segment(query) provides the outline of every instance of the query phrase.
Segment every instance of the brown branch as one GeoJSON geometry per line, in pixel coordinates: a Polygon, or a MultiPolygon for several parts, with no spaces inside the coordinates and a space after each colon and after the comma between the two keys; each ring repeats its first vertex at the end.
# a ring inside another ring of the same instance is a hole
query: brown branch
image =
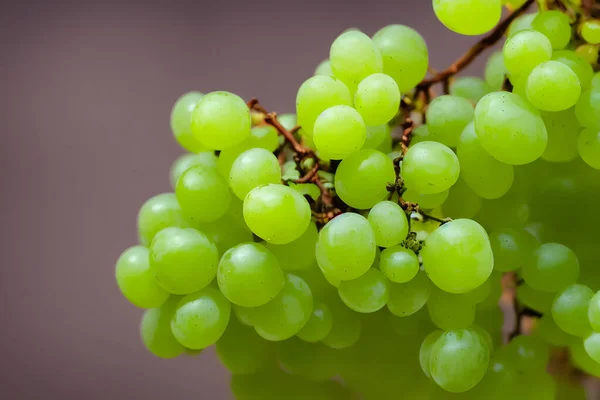
{"type": "Polygon", "coordinates": [[[304,183],[306,183],[313,180],[313,179],[316,175],[319,169],[320,168],[319,163],[315,163],[315,166],[307,173],[302,177],[294,181],[294,182],[299,184],[304,183]]]}

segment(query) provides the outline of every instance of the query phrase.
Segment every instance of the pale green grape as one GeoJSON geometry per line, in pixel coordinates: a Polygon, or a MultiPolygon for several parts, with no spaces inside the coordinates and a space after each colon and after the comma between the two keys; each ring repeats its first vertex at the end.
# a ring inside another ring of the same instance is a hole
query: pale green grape
{"type": "Polygon", "coordinates": [[[582,88],[586,89],[590,87],[594,72],[591,66],[582,56],[571,50],[559,50],[553,52],[552,60],[557,61],[569,66],[577,76],[582,88]]]}
{"type": "Polygon", "coordinates": [[[402,208],[396,203],[389,201],[383,201],[378,203],[369,211],[368,220],[374,233],[377,246],[384,247],[388,247],[397,245],[407,238],[409,228],[406,214],[402,208]]]}
{"type": "Polygon", "coordinates": [[[360,314],[354,312],[347,308],[337,296],[329,299],[327,303],[332,313],[333,324],[330,333],[321,341],[326,345],[334,349],[345,349],[355,344],[360,338],[362,329],[361,324],[360,314]]]}
{"type": "Polygon", "coordinates": [[[503,50],[504,64],[508,72],[512,75],[519,75],[526,76],[539,64],[550,60],[552,56],[552,44],[548,38],[539,32],[531,30],[523,30],[508,38],[504,45],[503,50]]]}
{"type": "Polygon", "coordinates": [[[493,339],[490,333],[484,328],[476,324],[474,324],[469,328],[472,330],[478,333],[484,340],[490,352],[491,354],[494,348],[494,344],[493,339]]]}
{"type": "Polygon", "coordinates": [[[600,332],[600,291],[594,295],[590,301],[589,305],[588,316],[589,321],[592,327],[595,331],[600,332]]]}
{"type": "Polygon", "coordinates": [[[478,195],[487,199],[494,199],[503,196],[510,188],[514,180],[514,170],[512,165],[507,164],[500,162],[488,154],[486,150],[481,146],[480,140],[475,131],[475,127],[474,123],[470,123],[464,129],[460,137],[457,150],[457,155],[460,165],[461,177],[470,188],[478,195]]]}
{"type": "Polygon", "coordinates": [[[396,83],[390,76],[380,73],[376,73],[365,78],[359,83],[354,97],[354,105],[367,125],[379,125],[388,123],[394,117],[398,111],[400,103],[400,92],[396,83]]]}
{"type": "Polygon", "coordinates": [[[253,233],[270,243],[277,244],[286,244],[298,239],[307,229],[311,220],[311,210],[307,200],[296,190],[280,184],[270,184],[255,188],[247,195],[244,201],[243,213],[246,223],[253,233]]]}
{"type": "Polygon", "coordinates": [[[232,216],[226,215],[214,222],[199,224],[198,226],[198,230],[205,234],[207,238],[213,242],[221,255],[229,249],[241,243],[248,242],[252,242],[253,238],[252,234],[248,228],[243,224],[243,219],[241,223],[232,216]]]}
{"type": "Polygon", "coordinates": [[[567,333],[576,336],[585,337],[591,333],[592,329],[588,317],[588,309],[590,301],[594,295],[593,291],[585,285],[577,284],[573,284],[568,286],[558,293],[552,305],[552,316],[558,327],[567,333]]]}
{"type": "Polygon", "coordinates": [[[433,9],[438,19],[449,29],[457,33],[465,35],[479,35],[488,32],[499,22],[502,11],[502,7],[501,0],[489,0],[485,1],[475,0],[433,0],[433,9]]]}
{"type": "Polygon", "coordinates": [[[536,240],[530,233],[523,229],[506,228],[492,231],[489,237],[494,257],[494,269],[501,272],[514,271],[524,266],[525,264],[533,262],[534,251],[538,245],[536,240]]]}
{"type": "Polygon", "coordinates": [[[519,370],[523,371],[538,370],[544,370],[548,364],[550,356],[548,346],[535,337],[532,336],[520,335],[511,340],[506,349],[507,356],[513,358],[513,361],[519,370]]]}
{"type": "Polygon", "coordinates": [[[410,145],[414,145],[420,142],[427,141],[432,141],[433,139],[431,134],[430,133],[426,124],[423,124],[414,129],[412,133],[411,138],[410,145]]]}
{"type": "Polygon", "coordinates": [[[540,157],[544,152],[547,142],[547,133],[543,121],[538,112],[533,106],[516,94],[505,92],[495,92],[484,96],[475,108],[475,130],[482,146],[490,155],[499,161],[507,164],[518,165],[530,163],[540,157]]]}
{"type": "Polygon", "coordinates": [[[313,135],[314,144],[319,151],[327,155],[327,158],[336,160],[345,158],[349,155],[361,149],[366,139],[366,130],[364,120],[356,109],[346,105],[338,105],[328,108],[319,115],[314,124],[313,135]]]}
{"type": "Polygon", "coordinates": [[[213,152],[201,152],[196,154],[184,154],[177,158],[170,168],[170,183],[172,188],[175,189],[179,177],[188,169],[197,165],[203,165],[207,167],[217,168],[217,158],[213,152]]]}
{"type": "Polygon", "coordinates": [[[243,200],[250,191],[255,188],[262,185],[280,183],[281,179],[281,171],[279,163],[276,156],[267,150],[259,148],[255,148],[243,152],[235,161],[232,166],[229,177],[229,184],[232,190],[237,197],[243,200]]]}
{"type": "Polygon", "coordinates": [[[571,36],[571,29],[568,15],[558,10],[551,10],[547,11],[541,12],[532,20],[532,28],[539,32],[543,33],[550,41],[553,49],[562,49],[570,42],[571,36]]]}
{"type": "Polygon", "coordinates": [[[304,326],[310,318],[313,308],[313,297],[310,289],[306,282],[301,278],[295,275],[289,273],[285,275],[285,284],[283,288],[273,300],[259,307],[254,308],[252,312],[252,320],[257,333],[262,337],[270,341],[279,341],[287,339],[298,333],[304,326]]]}
{"type": "Polygon", "coordinates": [[[458,159],[452,150],[441,143],[430,141],[418,143],[410,147],[403,160],[401,174],[408,188],[423,194],[432,194],[441,192],[447,190],[458,180],[460,168],[458,159]]]}
{"type": "MultiPolygon", "coordinates": [[[[485,312],[489,312],[489,310],[498,310],[498,303],[503,292],[502,278],[503,274],[497,271],[493,271],[487,281],[479,287],[468,293],[475,300],[481,299],[483,295],[487,293],[487,296],[481,301],[477,305],[478,310],[484,310],[485,312]]],[[[500,327],[498,327],[499,331],[500,327]]]]}
{"type": "Polygon", "coordinates": [[[135,246],[127,249],[122,253],[116,263],[115,274],[117,283],[123,295],[134,305],[141,308],[154,308],[158,307],[168,299],[169,293],[162,288],[156,281],[153,271],[150,269],[148,249],[142,246],[135,246]]]}
{"type": "Polygon", "coordinates": [[[190,222],[184,216],[174,193],[164,193],[152,197],[146,201],[140,209],[137,216],[137,224],[138,236],[141,244],[148,246],[156,234],[163,229],[169,227],[190,227],[190,222]]]}
{"type": "Polygon", "coordinates": [[[593,332],[589,336],[585,338],[584,343],[584,347],[587,353],[595,362],[600,364],[600,333],[593,332]]]}
{"type": "Polygon", "coordinates": [[[435,330],[425,337],[420,347],[419,352],[419,360],[421,368],[425,375],[429,378],[431,377],[429,369],[429,365],[431,353],[432,348],[438,339],[445,331],[439,330],[435,330]]]}
{"type": "Polygon", "coordinates": [[[533,29],[532,24],[533,20],[536,18],[538,13],[526,13],[521,15],[514,20],[509,27],[507,34],[508,37],[510,37],[521,31],[533,29]]]}
{"type": "Polygon", "coordinates": [[[467,329],[447,331],[440,336],[431,350],[429,368],[431,376],[438,385],[447,391],[455,393],[464,392],[475,386],[483,377],[487,370],[489,362],[489,350],[485,341],[476,331],[467,329]]]}
{"type": "Polygon", "coordinates": [[[186,215],[195,222],[208,222],[215,221],[225,215],[230,205],[232,196],[226,181],[215,169],[205,167],[201,165],[197,165],[185,171],[178,180],[175,192],[179,203],[185,215],[186,215]]]}
{"type": "Polygon", "coordinates": [[[386,26],[378,31],[373,37],[373,41],[379,50],[381,54],[383,62],[383,72],[393,78],[396,82],[401,93],[406,93],[417,85],[426,76],[428,65],[428,53],[427,46],[422,36],[412,28],[402,25],[395,24],[386,26]]]}
{"type": "Polygon", "coordinates": [[[537,248],[534,253],[534,258],[533,262],[524,264],[522,270],[522,276],[529,286],[538,291],[551,292],[557,292],[569,285],[575,283],[579,276],[579,262],[572,250],[565,246],[557,243],[546,243],[537,248]]]}
{"type": "Polygon", "coordinates": [[[469,295],[463,294],[456,294],[448,293],[438,289],[433,291],[427,302],[427,306],[430,318],[435,325],[442,329],[447,330],[468,328],[474,322],[476,310],[475,304],[472,300],[469,295]]]}
{"type": "Polygon", "coordinates": [[[450,87],[450,95],[457,96],[468,100],[475,105],[481,98],[492,90],[486,81],[478,77],[467,76],[455,78],[450,87]]]}
{"type": "Polygon", "coordinates": [[[600,44],[600,20],[594,19],[596,20],[589,20],[582,23],[581,28],[581,35],[585,41],[591,44],[600,44]]]}
{"type": "Polygon", "coordinates": [[[459,141],[459,138],[463,130],[473,119],[474,112],[472,104],[464,98],[451,95],[444,95],[434,99],[428,107],[426,113],[427,125],[429,132],[435,140],[450,147],[456,147],[459,141]]]}
{"type": "Polygon", "coordinates": [[[315,224],[311,222],[305,232],[297,239],[289,243],[281,245],[277,245],[269,243],[265,246],[271,251],[279,261],[281,268],[285,271],[295,271],[306,270],[313,266],[316,260],[315,251],[315,247],[318,235],[317,228],[315,224]]]}
{"type": "Polygon", "coordinates": [[[588,63],[593,65],[597,63],[599,58],[599,49],[598,45],[584,44],[576,48],[576,53],[583,57],[588,63]]]}
{"type": "Polygon", "coordinates": [[[204,288],[212,281],[216,274],[218,261],[218,251],[215,245],[203,233],[191,228],[179,228],[171,227],[160,231],[153,239],[150,248],[149,263],[158,283],[168,292],[176,294],[188,294],[204,288]]]}
{"type": "Polygon", "coordinates": [[[447,199],[449,194],[449,189],[438,193],[432,194],[421,194],[413,190],[407,190],[403,193],[402,197],[405,201],[419,204],[420,208],[425,210],[430,209],[434,209],[442,205],[447,199]]]}
{"type": "Polygon", "coordinates": [[[250,374],[263,369],[268,366],[271,359],[269,343],[257,335],[255,331],[251,328],[243,325],[235,318],[231,318],[225,332],[216,343],[216,354],[223,365],[233,374],[250,374]]]}
{"type": "Polygon", "coordinates": [[[337,195],[347,204],[358,209],[368,209],[372,207],[377,203],[385,198],[388,193],[386,184],[395,182],[394,168],[392,161],[383,153],[379,151],[371,149],[365,149],[357,152],[342,160],[337,169],[335,176],[335,187],[337,195]]]}
{"type": "Polygon", "coordinates": [[[552,313],[547,312],[539,319],[534,334],[541,336],[549,345],[557,347],[565,347],[572,343],[576,338],[573,336],[568,334],[558,327],[552,317],[552,313]]]}
{"type": "Polygon", "coordinates": [[[481,207],[482,203],[482,199],[465,183],[464,179],[460,178],[456,183],[449,191],[448,197],[442,206],[442,210],[445,215],[454,219],[463,218],[472,218],[477,214],[481,207]]]}
{"type": "Polygon", "coordinates": [[[316,249],[316,256],[319,266],[324,273],[326,277],[330,276],[335,279],[346,280],[356,279],[367,271],[373,263],[375,256],[376,243],[374,233],[367,219],[358,214],[350,213],[345,213],[328,222],[319,233],[316,249]]]}
{"type": "Polygon", "coordinates": [[[500,90],[503,84],[505,77],[507,71],[504,62],[503,55],[501,51],[496,51],[490,55],[485,66],[484,74],[485,82],[488,86],[490,90],[500,90]]]}
{"type": "Polygon", "coordinates": [[[367,272],[355,279],[341,282],[338,288],[338,292],[342,300],[351,310],[362,313],[371,313],[377,311],[385,306],[388,300],[390,291],[390,284],[387,278],[376,268],[370,268],[367,272]]]}
{"type": "Polygon", "coordinates": [[[280,292],[284,285],[284,275],[277,259],[266,247],[257,243],[244,243],[229,249],[222,257],[218,266],[217,277],[219,288],[225,297],[232,303],[245,307],[255,307],[263,305],[270,301],[280,292]]]}
{"type": "Polygon", "coordinates": [[[581,85],[577,76],[573,70],[563,63],[556,61],[549,61],[538,64],[532,71],[527,78],[526,93],[529,100],[536,108],[546,111],[560,111],[565,110],[575,105],[581,93],[581,85]]]}
{"type": "Polygon", "coordinates": [[[331,310],[326,304],[320,301],[315,301],[312,313],[309,319],[302,329],[297,334],[298,337],[306,342],[313,343],[321,341],[331,332],[333,324],[333,319],[331,310]]]}
{"type": "Polygon", "coordinates": [[[576,158],[578,154],[577,141],[577,136],[581,129],[573,108],[564,111],[552,113],[542,113],[542,117],[547,130],[548,138],[548,142],[545,150],[541,157],[543,160],[554,162],[565,162],[570,161],[576,158]]]}
{"type": "Polygon", "coordinates": [[[385,154],[389,154],[392,150],[393,142],[391,135],[384,137],[382,143],[375,149],[385,154]]]}
{"type": "Polygon", "coordinates": [[[383,250],[380,257],[380,270],[389,280],[395,283],[405,283],[413,279],[419,271],[419,261],[415,253],[411,250],[399,245],[397,245],[383,250]]]}
{"type": "Polygon", "coordinates": [[[352,89],[356,88],[360,81],[372,74],[382,72],[383,68],[382,57],[378,49],[370,38],[362,32],[353,30],[344,32],[334,40],[331,46],[329,56],[330,65],[335,77],[346,83],[347,86],[352,89]]]}
{"type": "Polygon", "coordinates": [[[255,148],[260,148],[268,150],[270,152],[274,152],[279,146],[278,132],[275,128],[269,125],[260,125],[252,128],[250,136],[240,144],[227,149],[220,152],[217,162],[217,167],[222,176],[228,179],[232,165],[238,157],[239,155],[248,150],[255,148]]]}
{"type": "Polygon", "coordinates": [[[390,312],[396,316],[401,317],[405,317],[413,314],[422,309],[428,300],[431,293],[432,284],[424,272],[418,272],[414,278],[405,283],[391,283],[390,288],[390,296],[387,305],[390,312]]]}
{"type": "Polygon", "coordinates": [[[243,99],[232,93],[220,91],[206,94],[197,105],[192,114],[191,130],[195,138],[205,147],[212,150],[223,150],[234,146],[241,143],[250,135],[251,123],[251,119],[249,110],[243,99]]]}
{"type": "Polygon", "coordinates": [[[390,137],[390,127],[387,123],[382,125],[374,126],[366,126],[366,138],[362,148],[365,149],[376,149],[383,144],[386,138],[390,137]]]}
{"type": "Polygon", "coordinates": [[[316,68],[314,74],[315,76],[320,75],[332,77],[334,76],[331,67],[330,63],[328,59],[326,59],[319,63],[319,64],[316,68]]]}
{"type": "Polygon", "coordinates": [[[161,358],[174,358],[180,355],[184,352],[184,348],[175,338],[171,330],[171,320],[175,311],[180,298],[177,296],[171,296],[161,307],[147,310],[145,311],[141,320],[140,329],[140,336],[145,347],[154,355],[161,358]]]}
{"type": "Polygon", "coordinates": [[[578,152],[582,159],[590,166],[596,169],[600,169],[600,130],[591,128],[585,128],[579,135],[577,141],[577,146],[578,152]]]}
{"type": "Polygon", "coordinates": [[[493,256],[489,238],[483,227],[473,220],[463,219],[457,219],[442,225],[431,234],[427,239],[421,253],[425,270],[434,284],[443,290],[452,293],[465,293],[474,289],[485,282],[493,271],[493,256]]]}
{"type": "Polygon", "coordinates": [[[190,349],[203,349],[217,342],[226,330],[230,317],[231,309],[231,305],[223,295],[216,289],[208,287],[195,293],[187,295],[181,299],[171,321],[171,329],[175,337],[181,344],[190,349]]]}
{"type": "Polygon", "coordinates": [[[552,306],[553,301],[556,293],[539,291],[534,289],[525,282],[517,287],[517,292],[516,296],[518,300],[521,304],[541,313],[545,313],[549,312],[552,306]]]}
{"type": "Polygon", "coordinates": [[[171,130],[178,143],[185,149],[194,153],[205,150],[204,146],[194,136],[191,129],[191,120],[193,111],[197,105],[204,96],[201,92],[193,91],[184,94],[177,100],[172,109],[170,119],[171,130]]]}
{"type": "Polygon", "coordinates": [[[584,127],[598,130],[600,127],[600,87],[596,86],[582,93],[576,105],[575,112],[579,121],[584,127]]]}

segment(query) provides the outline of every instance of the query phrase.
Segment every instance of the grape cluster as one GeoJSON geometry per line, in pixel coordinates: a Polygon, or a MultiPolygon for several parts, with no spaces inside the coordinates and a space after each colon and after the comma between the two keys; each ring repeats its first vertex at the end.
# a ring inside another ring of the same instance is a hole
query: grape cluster
{"type": "Polygon", "coordinates": [[[527,14],[522,12],[532,1],[433,0],[433,9],[442,23],[457,34],[476,35],[495,29],[504,6],[521,9],[511,17],[503,50],[489,55],[483,78],[443,76],[427,80],[428,52],[424,39],[410,27],[389,24],[370,37],[355,28],[344,32],[333,41],[329,56],[297,90],[296,114],[277,115],[230,92],[188,93],[178,99],[171,112],[171,128],[178,143],[189,152],[176,160],[169,173],[173,192],[153,196],[140,209],[137,221],[140,244],[124,251],[116,263],[116,280],[125,298],[145,311],[141,323],[141,339],[150,352],[163,359],[196,353],[214,344],[220,360],[232,373],[231,389],[238,399],[398,399],[585,399],[582,387],[560,373],[546,372],[551,359],[566,351],[574,367],[600,378],[600,287],[597,202],[600,197],[600,74],[597,69],[600,23],[575,6],[569,14],[557,9],[527,14]],[[508,336],[499,302],[503,293],[509,296],[512,290],[518,327],[508,336]],[[449,93],[434,98],[431,85],[445,82],[449,93]],[[529,314],[530,330],[519,329],[529,314]]]}

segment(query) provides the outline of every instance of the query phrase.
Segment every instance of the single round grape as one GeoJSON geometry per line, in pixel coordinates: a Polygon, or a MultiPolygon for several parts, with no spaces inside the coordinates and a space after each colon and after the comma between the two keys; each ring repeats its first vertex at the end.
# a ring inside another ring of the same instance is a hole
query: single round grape
{"type": "Polygon", "coordinates": [[[243,200],[250,191],[256,187],[271,183],[275,184],[281,182],[281,171],[279,163],[276,156],[267,150],[259,148],[253,148],[242,153],[235,161],[232,166],[229,177],[229,184],[232,190],[237,197],[243,200]]]}
{"type": "Polygon", "coordinates": [[[590,20],[586,21],[581,24],[581,35],[583,39],[587,42],[591,44],[600,44],[600,20],[594,19],[596,20],[590,20]]]}
{"type": "Polygon", "coordinates": [[[286,244],[298,239],[307,229],[311,220],[311,210],[307,200],[297,191],[289,187],[278,184],[270,184],[255,188],[247,195],[244,201],[243,213],[246,223],[253,233],[270,243],[277,244],[286,244]]]}
{"type": "Polygon", "coordinates": [[[384,153],[371,149],[365,149],[357,152],[342,160],[337,169],[335,176],[335,187],[337,195],[347,204],[352,207],[359,209],[369,209],[388,195],[387,184],[395,182],[395,175],[392,161],[384,153]]]}
{"type": "Polygon", "coordinates": [[[370,268],[367,272],[355,279],[341,282],[338,288],[338,292],[342,300],[351,310],[362,313],[371,313],[377,311],[385,306],[388,300],[390,291],[389,281],[377,268],[370,268]]]}
{"type": "Polygon", "coordinates": [[[169,297],[169,293],[162,288],[156,281],[153,271],[150,269],[148,249],[142,246],[134,246],[127,249],[122,253],[117,261],[115,270],[116,280],[120,290],[127,300],[136,306],[142,308],[156,308],[163,304],[169,297]]]}
{"type": "Polygon", "coordinates": [[[391,283],[390,288],[390,296],[387,305],[390,312],[396,316],[401,317],[405,317],[415,313],[423,308],[430,296],[432,285],[424,272],[418,272],[416,276],[411,280],[405,283],[391,283]]]}
{"type": "Polygon", "coordinates": [[[284,275],[277,259],[266,247],[257,243],[244,243],[229,249],[222,257],[218,266],[217,277],[219,288],[225,297],[232,303],[245,307],[255,307],[263,305],[270,301],[280,292],[284,285],[284,275]]]}
{"type": "Polygon", "coordinates": [[[458,179],[460,168],[458,159],[452,150],[440,143],[431,141],[427,141],[411,146],[405,155],[402,163],[401,174],[407,187],[420,193],[425,194],[432,194],[441,192],[450,188],[458,179]]]}
{"type": "Polygon", "coordinates": [[[208,222],[215,221],[225,215],[230,205],[232,196],[226,181],[216,170],[199,165],[191,168],[183,173],[177,183],[176,190],[177,199],[185,215],[196,222],[208,222]]]}
{"type": "Polygon", "coordinates": [[[493,256],[489,238],[483,227],[473,220],[463,219],[457,219],[442,225],[428,237],[421,252],[424,268],[433,283],[444,291],[452,293],[465,293],[474,289],[485,282],[493,271],[493,256]]]}
{"type": "Polygon", "coordinates": [[[315,301],[312,313],[309,319],[302,329],[297,334],[298,337],[306,342],[315,343],[324,339],[331,331],[333,324],[333,319],[331,309],[324,303],[319,301],[315,301]]]}
{"type": "Polygon", "coordinates": [[[210,240],[216,245],[220,255],[224,254],[229,249],[241,243],[253,241],[253,236],[249,229],[244,225],[242,225],[230,215],[225,215],[225,216],[214,222],[199,224],[198,229],[210,240]]]}
{"type": "Polygon", "coordinates": [[[175,189],[179,177],[188,169],[197,165],[202,165],[206,167],[213,168],[217,168],[217,158],[213,152],[202,152],[195,154],[184,154],[177,158],[170,168],[170,183],[172,188],[175,189]]]}
{"type": "Polygon", "coordinates": [[[511,75],[522,76],[526,76],[539,64],[550,60],[552,56],[552,44],[548,38],[539,32],[531,30],[525,30],[515,34],[507,39],[504,45],[503,50],[504,64],[507,70],[511,75]]]}
{"type": "Polygon", "coordinates": [[[224,150],[220,152],[217,162],[217,168],[223,177],[224,177],[228,180],[232,166],[236,159],[245,151],[255,148],[260,148],[268,150],[270,152],[274,152],[279,146],[278,132],[275,128],[269,125],[261,125],[252,128],[250,136],[240,144],[224,150]]]}
{"type": "Polygon", "coordinates": [[[434,290],[427,302],[427,306],[430,318],[435,325],[442,329],[447,330],[468,328],[474,322],[476,311],[476,305],[472,300],[468,294],[454,294],[445,292],[441,290],[434,290]]]}
{"type": "Polygon", "coordinates": [[[172,227],[160,231],[153,239],[150,248],[149,263],[158,283],[168,292],[176,294],[188,294],[204,288],[212,281],[216,274],[218,261],[218,251],[215,245],[202,233],[192,228],[185,229],[172,227]]]}
{"type": "Polygon", "coordinates": [[[457,33],[464,35],[479,35],[488,32],[499,22],[502,12],[502,4],[500,0],[490,0],[486,1],[474,0],[433,0],[433,9],[438,19],[449,29],[457,33]]]}
{"type": "Polygon", "coordinates": [[[326,345],[334,349],[345,349],[355,344],[360,338],[362,329],[361,324],[360,314],[354,312],[344,305],[344,304],[338,297],[329,299],[327,303],[332,313],[333,324],[330,333],[321,341],[326,345]]]}
{"type": "Polygon", "coordinates": [[[306,270],[313,266],[316,260],[315,251],[315,247],[318,235],[317,228],[315,224],[311,222],[306,230],[298,239],[286,244],[278,245],[267,243],[266,246],[275,256],[278,260],[281,267],[284,271],[295,271],[306,270]]]}
{"type": "Polygon", "coordinates": [[[409,228],[406,214],[402,208],[396,203],[389,201],[382,201],[373,206],[368,215],[368,220],[372,228],[377,246],[385,247],[395,246],[407,238],[409,228]]]}
{"type": "Polygon", "coordinates": [[[592,88],[582,93],[576,105],[575,112],[578,120],[584,127],[598,130],[600,127],[600,87],[592,87],[592,88]]]}
{"type": "Polygon", "coordinates": [[[586,128],[578,135],[577,144],[578,153],[583,160],[590,166],[596,169],[600,169],[600,130],[591,128],[586,128]]]}
{"type": "Polygon", "coordinates": [[[190,223],[184,216],[174,193],[164,193],[152,197],[145,202],[140,209],[137,216],[137,226],[140,243],[146,246],[150,245],[155,235],[164,228],[171,227],[189,227],[190,223]]]}
{"type": "Polygon", "coordinates": [[[591,333],[592,329],[588,317],[588,309],[590,301],[594,295],[593,291],[585,285],[577,284],[573,284],[568,286],[557,294],[552,305],[552,316],[558,327],[569,334],[580,337],[585,337],[591,333]]]}
{"type": "Polygon", "coordinates": [[[455,185],[449,190],[448,197],[442,206],[443,214],[454,219],[465,218],[473,218],[479,211],[482,205],[482,198],[475,193],[465,182],[464,179],[459,179],[455,185]]]}
{"type": "Polygon", "coordinates": [[[438,385],[447,391],[455,393],[464,392],[475,386],[483,377],[487,370],[489,362],[489,350],[485,341],[476,331],[468,329],[445,331],[438,339],[431,350],[429,368],[431,376],[438,385]]]}
{"type": "Polygon", "coordinates": [[[588,316],[589,321],[594,331],[600,332],[600,291],[594,295],[590,301],[589,305],[588,316]]]}
{"type": "Polygon", "coordinates": [[[517,292],[516,296],[518,301],[525,306],[541,313],[546,313],[550,311],[553,301],[554,301],[555,293],[538,291],[534,289],[526,283],[523,283],[517,287],[517,292]]]}
{"type": "Polygon", "coordinates": [[[527,263],[533,262],[534,251],[537,247],[537,243],[534,237],[528,232],[523,229],[518,229],[506,228],[492,231],[489,237],[494,257],[494,269],[501,272],[505,272],[517,270],[527,263]]]}
{"type": "Polygon", "coordinates": [[[397,245],[383,250],[380,257],[380,270],[389,280],[395,283],[405,283],[413,279],[419,271],[419,261],[415,253],[411,250],[399,245],[397,245]]]}
{"type": "Polygon", "coordinates": [[[517,33],[526,30],[532,30],[532,24],[533,20],[537,17],[538,13],[536,11],[532,13],[525,13],[517,17],[510,25],[507,33],[507,37],[511,37],[517,33]]]}
{"type": "Polygon", "coordinates": [[[534,253],[534,258],[533,262],[524,264],[522,268],[522,276],[527,284],[538,291],[549,292],[557,292],[570,285],[576,282],[579,276],[579,262],[572,250],[565,246],[557,243],[546,243],[537,248],[534,253]]]}
{"type": "Polygon", "coordinates": [[[550,40],[553,49],[562,49],[570,42],[571,36],[571,28],[569,18],[566,14],[558,10],[548,10],[550,11],[539,12],[532,22],[532,28],[546,36],[550,40]]]}
{"type": "Polygon", "coordinates": [[[376,241],[373,231],[367,219],[358,214],[350,213],[345,213],[328,222],[319,233],[316,249],[316,256],[318,264],[325,275],[342,280],[350,280],[355,279],[362,275],[370,268],[375,258],[376,241]]]}
{"type": "Polygon", "coordinates": [[[444,95],[434,99],[427,108],[426,117],[428,129],[433,138],[437,141],[449,147],[456,147],[459,141],[459,138],[464,128],[473,120],[474,112],[473,105],[467,100],[461,97],[450,95],[444,95]]]}
{"type": "Polygon", "coordinates": [[[544,160],[552,162],[567,162],[576,158],[578,154],[577,143],[577,137],[581,129],[573,108],[564,111],[552,113],[542,113],[542,117],[547,130],[548,138],[548,142],[545,150],[541,157],[544,160]]]}
{"type": "Polygon", "coordinates": [[[491,90],[500,90],[503,84],[507,72],[504,63],[503,55],[501,51],[496,51],[490,55],[486,63],[484,74],[485,82],[491,90]]]}
{"type": "Polygon", "coordinates": [[[374,126],[366,126],[366,138],[362,148],[365,149],[376,149],[383,144],[386,138],[390,137],[390,127],[387,123],[382,125],[374,126]]]}
{"type": "Polygon", "coordinates": [[[398,111],[400,103],[400,92],[396,83],[392,77],[382,73],[378,73],[365,77],[359,84],[354,99],[354,105],[367,125],[377,125],[386,124],[395,116],[398,111]]]}
{"type": "Polygon", "coordinates": [[[223,365],[233,374],[250,374],[263,369],[267,367],[271,359],[269,343],[256,334],[255,330],[243,325],[235,318],[231,318],[225,332],[216,343],[216,354],[223,365]]]}
{"type": "Polygon", "coordinates": [[[552,60],[560,62],[568,66],[577,76],[581,85],[582,89],[586,89],[590,87],[594,72],[592,67],[582,56],[571,50],[559,50],[553,52],[552,60]]]}
{"type": "Polygon", "coordinates": [[[599,58],[598,51],[598,46],[589,44],[583,44],[576,48],[576,53],[583,57],[589,64],[593,65],[597,63],[599,58]]]}
{"type": "Polygon", "coordinates": [[[481,98],[492,90],[486,81],[478,77],[468,76],[456,78],[450,85],[450,95],[457,96],[466,99],[475,105],[481,98]]]}
{"type": "Polygon", "coordinates": [[[600,333],[593,332],[589,336],[585,338],[584,343],[584,347],[586,351],[590,358],[594,360],[595,362],[600,364],[600,333]]]}
{"type": "Polygon", "coordinates": [[[330,159],[336,160],[345,158],[349,155],[361,149],[366,139],[366,131],[365,124],[362,117],[354,108],[344,105],[337,105],[329,108],[322,112],[315,121],[313,133],[313,138],[316,148],[330,159]]]}
{"type": "Polygon", "coordinates": [[[330,64],[335,77],[341,80],[350,88],[356,88],[360,81],[372,74],[382,72],[383,69],[382,56],[370,37],[359,31],[346,31],[337,37],[331,45],[329,56],[330,64]]]}
{"type": "Polygon", "coordinates": [[[405,201],[419,204],[420,208],[425,210],[430,209],[434,209],[442,205],[447,199],[449,194],[449,189],[438,193],[432,194],[421,194],[413,190],[407,190],[403,193],[402,197],[405,201]]]}
{"type": "Polygon", "coordinates": [[[191,120],[193,111],[197,105],[204,96],[201,92],[193,91],[184,94],[177,100],[172,109],[170,119],[171,130],[178,143],[185,149],[193,153],[196,153],[205,150],[204,146],[194,137],[191,128],[191,120]]]}
{"type": "Polygon", "coordinates": [[[187,295],[181,299],[171,321],[171,329],[175,337],[181,344],[190,349],[203,349],[217,342],[226,330],[230,317],[231,309],[231,305],[223,295],[216,289],[208,287],[195,293],[187,295]]]}
{"type": "Polygon", "coordinates": [[[310,289],[306,282],[301,278],[295,275],[287,273],[285,277],[285,284],[283,288],[273,300],[252,310],[252,320],[257,333],[266,340],[273,341],[279,341],[287,339],[298,333],[304,326],[310,318],[313,310],[313,297],[310,289]]]}
{"type": "Polygon", "coordinates": [[[319,63],[315,70],[314,75],[322,75],[332,77],[334,76],[331,67],[330,63],[328,59],[326,59],[319,63]]]}
{"type": "Polygon", "coordinates": [[[581,93],[581,85],[577,76],[570,67],[557,61],[548,61],[542,63],[535,67],[529,75],[527,79],[526,93],[529,100],[536,108],[546,111],[560,111],[565,110],[575,105],[581,93]]]}
{"type": "Polygon", "coordinates": [[[429,369],[429,365],[431,353],[432,349],[438,338],[445,332],[439,329],[432,332],[426,336],[421,345],[419,351],[419,360],[421,368],[425,375],[429,378],[431,377],[429,369]]]}
{"type": "Polygon", "coordinates": [[[223,150],[234,146],[241,143],[250,135],[251,123],[250,112],[244,100],[232,93],[222,91],[207,93],[197,105],[192,114],[191,130],[195,138],[205,147],[212,150],[223,150]]]}
{"type": "Polygon", "coordinates": [[[506,348],[507,356],[513,358],[513,360],[518,369],[522,371],[541,370],[545,369],[549,361],[550,357],[548,346],[533,336],[520,335],[512,339],[506,348]]]}
{"type": "Polygon", "coordinates": [[[153,354],[158,357],[167,359],[176,357],[180,355],[184,352],[184,348],[175,338],[171,330],[171,320],[175,311],[180,298],[177,296],[172,296],[158,308],[149,309],[145,311],[141,320],[140,329],[140,336],[145,347],[153,354]]]}

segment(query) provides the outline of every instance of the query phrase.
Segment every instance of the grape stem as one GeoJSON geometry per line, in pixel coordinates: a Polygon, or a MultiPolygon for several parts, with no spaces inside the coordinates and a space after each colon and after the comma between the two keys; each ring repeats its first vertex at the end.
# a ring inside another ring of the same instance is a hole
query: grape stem
{"type": "Polygon", "coordinates": [[[410,99],[405,97],[401,101],[400,109],[401,108],[404,120],[402,127],[403,131],[401,140],[400,142],[402,150],[402,155],[406,154],[408,147],[410,143],[411,137],[414,127],[414,122],[411,117],[410,113],[413,107],[410,99]]]}

